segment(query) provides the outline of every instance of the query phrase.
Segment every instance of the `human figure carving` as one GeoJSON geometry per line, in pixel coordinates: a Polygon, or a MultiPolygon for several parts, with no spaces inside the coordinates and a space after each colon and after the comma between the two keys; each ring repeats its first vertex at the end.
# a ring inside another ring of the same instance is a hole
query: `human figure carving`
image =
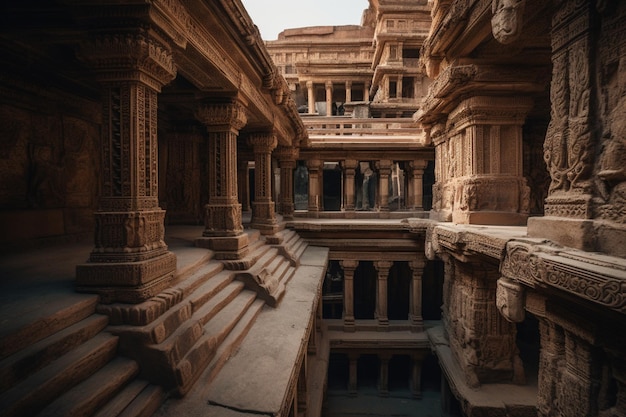
{"type": "Polygon", "coordinates": [[[492,0],[492,11],[493,15],[491,21],[493,37],[499,42],[503,44],[509,44],[518,39],[521,34],[523,19],[525,0],[492,0]]]}

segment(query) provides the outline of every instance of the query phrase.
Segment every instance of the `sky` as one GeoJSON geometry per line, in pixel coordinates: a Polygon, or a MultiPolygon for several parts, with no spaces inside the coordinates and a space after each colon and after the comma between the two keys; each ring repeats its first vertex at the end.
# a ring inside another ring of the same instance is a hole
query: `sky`
{"type": "Polygon", "coordinates": [[[312,26],[360,25],[362,13],[368,6],[368,0],[241,0],[253,21],[259,29],[263,40],[276,40],[279,33],[285,29],[312,26]]]}

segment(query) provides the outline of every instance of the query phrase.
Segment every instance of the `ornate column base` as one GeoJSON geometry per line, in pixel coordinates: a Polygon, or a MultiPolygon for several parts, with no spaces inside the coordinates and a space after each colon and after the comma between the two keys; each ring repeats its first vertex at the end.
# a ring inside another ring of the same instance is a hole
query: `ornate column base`
{"type": "Polygon", "coordinates": [[[149,259],[133,262],[88,263],[77,265],[75,285],[76,291],[81,292],[96,293],[101,296],[101,302],[106,304],[116,302],[136,304],[147,300],[169,287],[173,280],[177,261],[174,253],[167,251],[162,255],[149,259]]]}
{"type": "Polygon", "coordinates": [[[422,332],[424,329],[423,324],[423,320],[422,316],[416,316],[412,314],[409,314],[410,328],[411,332],[422,332]]]}
{"type": "Polygon", "coordinates": [[[345,317],[344,320],[343,327],[343,331],[345,332],[349,332],[351,333],[356,331],[355,322],[355,321],[354,317],[345,317]]]}
{"type": "Polygon", "coordinates": [[[248,248],[249,239],[247,234],[242,233],[242,234],[236,236],[210,237],[200,237],[195,240],[195,245],[198,247],[206,248],[214,251],[214,258],[218,260],[238,260],[243,258],[249,253],[249,246],[248,248]]]}
{"type": "Polygon", "coordinates": [[[275,206],[273,202],[252,202],[253,213],[252,220],[251,219],[250,227],[260,230],[263,235],[270,235],[275,233],[280,229],[276,218],[274,214],[274,210],[275,206]]]}

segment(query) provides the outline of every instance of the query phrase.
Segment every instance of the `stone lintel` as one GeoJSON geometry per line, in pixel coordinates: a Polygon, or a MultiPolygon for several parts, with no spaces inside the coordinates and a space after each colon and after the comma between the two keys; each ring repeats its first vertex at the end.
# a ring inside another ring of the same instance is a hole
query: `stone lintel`
{"type": "Polygon", "coordinates": [[[116,302],[136,304],[144,301],[156,295],[168,287],[172,282],[176,268],[177,259],[174,253],[168,252],[151,259],[134,262],[106,263],[89,263],[77,265],[75,285],[77,292],[99,293],[102,303],[111,303],[116,302]]]}

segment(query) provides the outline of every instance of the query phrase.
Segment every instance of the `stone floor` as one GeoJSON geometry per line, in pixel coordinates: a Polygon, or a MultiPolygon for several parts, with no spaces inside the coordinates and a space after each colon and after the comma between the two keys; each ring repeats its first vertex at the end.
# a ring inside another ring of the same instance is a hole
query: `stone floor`
{"type": "Polygon", "coordinates": [[[421,399],[416,399],[412,397],[408,389],[397,389],[392,391],[388,397],[379,397],[377,387],[361,387],[357,396],[351,396],[344,390],[328,389],[324,410],[322,417],[353,417],[357,416],[370,417],[441,417],[440,400],[439,392],[432,390],[423,390],[421,399]]]}

